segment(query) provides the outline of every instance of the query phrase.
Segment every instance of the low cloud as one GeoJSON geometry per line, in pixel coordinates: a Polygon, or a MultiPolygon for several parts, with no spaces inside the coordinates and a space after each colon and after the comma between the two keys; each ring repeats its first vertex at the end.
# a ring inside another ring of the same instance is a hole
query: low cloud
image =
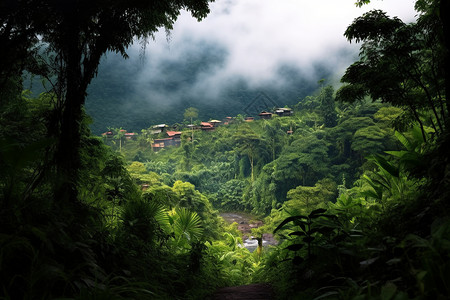
{"type": "MultiPolygon", "coordinates": [[[[218,0],[211,4],[211,13],[199,23],[186,12],[182,12],[168,38],[164,30],[155,34],[155,40],[148,43],[143,53],[141,45],[137,43],[128,50],[130,57],[129,61],[122,61],[111,53],[106,60],[132,75],[132,79],[123,78],[129,92],[124,102],[131,104],[135,100],[153,105],[159,111],[175,105],[195,100],[210,103],[232,97],[223,94],[236,85],[255,90],[264,90],[268,88],[282,89],[310,82],[314,84],[326,74],[328,83],[338,82],[344,71],[357,57],[358,45],[350,44],[342,34],[355,18],[372,9],[382,9],[392,16],[397,16],[406,22],[415,21],[414,0],[372,0],[371,4],[358,9],[354,4],[355,0],[218,0]]],[[[98,75],[102,77],[102,67],[98,75]]]]}

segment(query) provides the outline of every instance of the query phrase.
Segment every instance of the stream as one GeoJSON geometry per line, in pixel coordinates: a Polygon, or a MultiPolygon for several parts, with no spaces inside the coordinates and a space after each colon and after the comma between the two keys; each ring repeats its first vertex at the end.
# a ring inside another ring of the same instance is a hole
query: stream
{"type": "MultiPolygon", "coordinates": [[[[246,248],[251,252],[252,252],[256,249],[258,245],[258,241],[251,236],[251,228],[257,228],[263,225],[263,222],[254,220],[251,215],[243,213],[220,213],[220,215],[226,222],[230,223],[236,222],[238,225],[238,230],[242,232],[243,236],[244,246],[246,248]]],[[[274,237],[272,233],[263,233],[263,246],[273,245],[277,245],[277,242],[274,237]]]]}

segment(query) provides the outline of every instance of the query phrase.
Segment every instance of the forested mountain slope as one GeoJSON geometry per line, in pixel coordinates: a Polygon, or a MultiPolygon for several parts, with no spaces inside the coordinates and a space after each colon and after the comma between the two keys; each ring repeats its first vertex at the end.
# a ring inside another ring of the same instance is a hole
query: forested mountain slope
{"type": "MultiPolygon", "coordinates": [[[[166,123],[170,124],[182,122],[184,110],[189,107],[196,107],[200,109],[200,117],[205,120],[219,119],[240,114],[254,116],[260,112],[251,107],[253,102],[258,100],[262,93],[270,108],[296,104],[301,99],[314,93],[319,87],[317,83],[321,78],[333,78],[332,71],[325,66],[317,65],[312,74],[305,74],[294,68],[287,66],[280,67],[278,76],[283,84],[275,83],[262,86],[250,86],[244,78],[236,78],[231,81],[224,82],[217,86],[209,86],[210,92],[205,93],[200,91],[194,93],[190,90],[204,73],[211,69],[219,68],[226,56],[221,49],[213,46],[205,46],[199,51],[188,53],[183,61],[175,63],[171,61],[160,62],[160,67],[153,70],[148,71],[149,63],[137,54],[126,60],[111,52],[102,61],[99,67],[98,76],[93,81],[88,90],[88,95],[86,103],[86,110],[93,120],[91,127],[94,134],[99,134],[105,131],[107,127],[121,127],[126,128],[130,131],[136,131],[154,124],[166,123]],[[139,74],[150,72],[153,76],[145,78],[139,74]]],[[[261,110],[266,108],[258,106],[261,110]]]]}
{"type": "MultiPolygon", "coordinates": [[[[190,182],[201,192],[205,194],[217,208],[228,210],[246,210],[263,215],[281,207],[292,190],[299,186],[312,186],[319,182],[325,184],[330,191],[332,199],[336,186],[346,182],[350,187],[363,171],[371,168],[365,157],[386,150],[397,150],[398,144],[389,125],[402,113],[401,109],[378,103],[363,102],[355,105],[335,105],[333,88],[328,86],[323,88],[318,95],[307,97],[294,106],[295,114],[288,116],[280,117],[274,113],[270,119],[261,119],[257,117],[255,121],[247,122],[240,116],[230,120],[230,124],[217,125],[214,131],[193,130],[188,127],[177,127],[182,131],[180,147],[169,146],[157,151],[151,145],[155,139],[169,137],[166,133],[152,134],[152,127],[140,131],[137,139],[131,140],[118,136],[119,129],[113,130],[114,136],[104,136],[104,141],[118,151],[120,146],[120,151],[136,169],[139,164],[148,171],[160,175],[169,186],[177,180],[190,182]]],[[[142,183],[151,183],[141,179],[142,183]]]]}

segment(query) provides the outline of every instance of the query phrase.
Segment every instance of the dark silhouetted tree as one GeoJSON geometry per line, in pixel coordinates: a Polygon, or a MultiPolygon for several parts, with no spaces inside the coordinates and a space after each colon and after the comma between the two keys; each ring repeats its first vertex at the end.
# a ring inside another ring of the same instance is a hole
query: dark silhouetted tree
{"type": "MultiPolygon", "coordinates": [[[[124,1],[118,0],[108,2],[96,0],[70,0],[66,1],[32,0],[19,0],[15,1],[2,2],[0,18],[2,29],[0,36],[2,47],[18,45],[19,52],[7,52],[16,63],[35,53],[29,50],[39,40],[45,44],[50,55],[46,59],[56,78],[53,86],[57,97],[56,112],[52,122],[54,131],[50,134],[59,138],[54,162],[60,183],[56,187],[57,198],[74,200],[77,198],[78,171],[80,164],[80,125],[87,87],[96,74],[101,57],[110,50],[127,57],[126,50],[137,38],[146,41],[162,26],[169,31],[183,8],[189,11],[199,21],[209,13],[209,0],[124,1]]],[[[7,69],[14,73],[23,71],[11,67],[7,69]]]]}

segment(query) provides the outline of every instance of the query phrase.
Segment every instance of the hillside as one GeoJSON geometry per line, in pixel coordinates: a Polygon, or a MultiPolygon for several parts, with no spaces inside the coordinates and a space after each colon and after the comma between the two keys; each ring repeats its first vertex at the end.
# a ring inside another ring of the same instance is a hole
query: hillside
{"type": "Polygon", "coordinates": [[[319,87],[317,82],[323,78],[331,78],[333,74],[325,66],[317,65],[312,78],[289,66],[280,67],[278,73],[283,82],[283,86],[276,83],[267,86],[250,86],[242,77],[230,82],[226,82],[220,87],[210,86],[211,92],[218,91],[215,95],[203,92],[193,93],[190,89],[206,70],[218,67],[225,58],[225,54],[213,47],[205,47],[202,51],[189,54],[183,62],[173,63],[169,61],[161,63],[162,67],[156,70],[154,75],[144,79],[137,75],[145,71],[149,64],[137,55],[133,56],[126,60],[117,55],[110,53],[102,60],[97,77],[93,81],[88,90],[88,96],[86,102],[86,111],[93,119],[92,130],[95,135],[105,131],[107,127],[123,127],[133,132],[148,127],[153,124],[166,123],[170,124],[183,122],[183,111],[189,107],[197,107],[200,111],[200,119],[221,119],[227,116],[246,115],[253,115],[266,108],[258,106],[256,110],[251,104],[255,102],[261,103],[260,98],[262,93],[266,103],[270,104],[269,108],[295,104],[306,96],[314,93],[319,87]]]}

